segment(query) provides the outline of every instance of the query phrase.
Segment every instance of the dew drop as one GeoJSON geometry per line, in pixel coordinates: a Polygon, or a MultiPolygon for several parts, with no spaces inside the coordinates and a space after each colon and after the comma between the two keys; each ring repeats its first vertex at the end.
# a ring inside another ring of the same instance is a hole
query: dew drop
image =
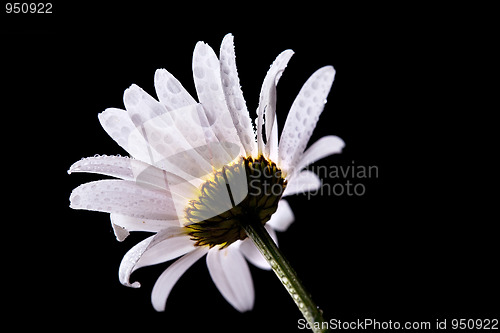
{"type": "Polygon", "coordinates": [[[204,71],[202,67],[195,67],[193,71],[196,77],[202,79],[205,75],[204,71]]]}
{"type": "Polygon", "coordinates": [[[181,92],[181,88],[179,87],[177,81],[176,83],[173,79],[169,79],[167,82],[167,89],[173,94],[179,94],[177,93],[181,92]]]}
{"type": "Polygon", "coordinates": [[[78,195],[75,195],[72,199],[72,203],[76,205],[78,205],[80,203],[81,199],[82,198],[78,195]]]}

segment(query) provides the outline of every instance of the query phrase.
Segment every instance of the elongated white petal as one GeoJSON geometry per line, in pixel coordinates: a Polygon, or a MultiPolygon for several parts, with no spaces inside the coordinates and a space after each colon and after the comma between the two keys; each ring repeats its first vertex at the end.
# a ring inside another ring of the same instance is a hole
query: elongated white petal
{"type": "Polygon", "coordinates": [[[95,156],[82,159],[73,164],[68,171],[68,173],[79,172],[94,173],[106,175],[120,178],[124,180],[134,180],[134,174],[131,161],[135,161],[138,163],[144,163],[127,157],[115,156],[95,156]]]}
{"type": "Polygon", "coordinates": [[[304,193],[318,189],[321,185],[321,182],[318,176],[310,171],[306,170],[299,173],[290,179],[284,192],[283,193],[283,197],[299,193],[304,193]]]}
{"type": "Polygon", "coordinates": [[[140,127],[144,123],[152,119],[163,119],[161,116],[168,112],[167,111],[166,107],[151,96],[138,86],[133,83],[129,88],[125,90],[123,98],[124,104],[129,115],[129,116],[136,127],[140,127]]]}
{"type": "Polygon", "coordinates": [[[244,152],[244,148],[237,133],[227,106],[222,85],[220,69],[220,63],[215,53],[211,47],[202,42],[197,42],[193,55],[193,74],[195,85],[199,100],[203,107],[207,120],[220,142],[227,142],[238,145],[241,149],[242,154],[244,152]]]}
{"type": "Polygon", "coordinates": [[[236,309],[241,312],[250,311],[253,307],[255,295],[254,290],[253,283],[249,268],[243,256],[236,246],[230,246],[221,250],[217,247],[212,248],[208,253],[207,258],[207,265],[212,279],[219,290],[226,300],[236,309]]]}
{"type": "Polygon", "coordinates": [[[129,278],[137,262],[140,258],[151,242],[154,236],[150,236],[137,244],[128,251],[123,258],[120,265],[119,270],[119,280],[121,284],[131,287],[136,288],[140,288],[140,283],[137,281],[131,284],[129,281],[129,278]]]}
{"type": "Polygon", "coordinates": [[[163,229],[174,226],[180,226],[181,222],[177,219],[169,220],[158,220],[152,219],[138,218],[120,214],[114,213],[110,214],[111,223],[119,227],[128,231],[139,231],[154,232],[158,232],[163,229]]]}
{"type": "Polygon", "coordinates": [[[344,141],[340,138],[336,136],[326,136],[321,138],[311,145],[304,153],[301,157],[294,169],[297,172],[301,170],[308,165],[318,160],[333,154],[336,154],[341,152],[345,145],[344,141]]]}
{"type": "Polygon", "coordinates": [[[178,218],[173,201],[169,193],[165,191],[153,190],[142,187],[133,182],[118,180],[100,180],[81,185],[73,190],[70,197],[70,207],[74,209],[81,209],[120,214],[140,218],[145,218],[163,220],[170,220],[178,218]]]}
{"type": "Polygon", "coordinates": [[[194,242],[190,240],[181,227],[169,227],[162,230],[155,235],[147,238],[130,249],[125,255],[120,265],[119,272],[119,277],[120,281],[123,285],[136,288],[141,287],[139,282],[130,283],[130,275],[139,268],[164,262],[171,260],[194,250],[194,242]]]}
{"type": "Polygon", "coordinates": [[[171,173],[136,159],[119,156],[95,156],[82,159],[74,163],[68,171],[68,173],[79,172],[96,173],[120,178],[124,180],[134,181],[141,185],[148,187],[170,191],[175,188],[177,194],[181,195],[187,198],[192,198],[193,194],[196,193],[196,189],[183,178],[171,173]],[[177,186],[183,183],[183,186],[177,186]]]}
{"type": "Polygon", "coordinates": [[[277,154],[277,126],[275,113],[276,111],[276,87],[280,78],[290,59],[294,52],[291,50],[285,50],[277,56],[267,73],[262,85],[257,113],[257,134],[258,152],[260,155],[263,151],[264,143],[262,136],[262,126],[264,122],[264,114],[265,116],[265,132],[267,142],[265,152],[266,156],[270,157],[271,150],[277,154]]]}
{"type": "MultiPolygon", "coordinates": [[[[248,238],[240,243],[240,251],[245,257],[248,261],[257,267],[266,270],[271,270],[271,267],[250,238],[248,238]]],[[[276,232],[273,229],[268,223],[264,226],[276,244],[278,244],[276,232]]]]}
{"type": "Polygon", "coordinates": [[[161,230],[156,234],[146,250],[137,264],[135,269],[168,261],[195,250],[195,242],[191,240],[189,235],[187,235],[184,228],[176,226],[161,230]]]}
{"type": "Polygon", "coordinates": [[[101,125],[108,134],[114,140],[133,157],[140,160],[148,163],[151,159],[148,153],[148,145],[141,134],[136,131],[134,123],[131,120],[127,111],[115,108],[109,108],[98,115],[101,125]]]}
{"type": "Polygon", "coordinates": [[[290,206],[286,200],[280,200],[276,212],[272,215],[270,220],[265,224],[271,226],[274,230],[282,232],[286,231],[290,225],[294,222],[294,215],[292,210],[290,206]]]}
{"type": "Polygon", "coordinates": [[[220,50],[220,59],[222,87],[230,114],[239,137],[247,155],[251,156],[255,154],[256,150],[255,134],[252,125],[251,120],[241,88],[236,65],[233,37],[231,34],[227,34],[223,39],[220,50]]]}
{"type": "Polygon", "coordinates": [[[173,287],[181,276],[185,273],[187,269],[193,265],[198,260],[207,253],[208,249],[205,247],[199,247],[176,261],[171,265],[160,275],[153,288],[151,298],[152,304],[156,311],[164,311],[165,309],[167,299],[173,287]]]}
{"type": "Polygon", "coordinates": [[[169,110],[175,110],[187,106],[191,105],[196,103],[195,99],[189,94],[178,80],[171,74],[167,70],[163,69],[158,69],[155,74],[155,78],[154,82],[157,95],[159,99],[165,106],[169,110]]]}
{"type": "Polygon", "coordinates": [[[319,69],[306,81],[292,105],[291,109],[286,120],[280,140],[279,163],[286,175],[289,174],[298,162],[308,142],[326,102],[326,98],[329,92],[335,76],[335,69],[331,66],[327,66],[319,69]]]}

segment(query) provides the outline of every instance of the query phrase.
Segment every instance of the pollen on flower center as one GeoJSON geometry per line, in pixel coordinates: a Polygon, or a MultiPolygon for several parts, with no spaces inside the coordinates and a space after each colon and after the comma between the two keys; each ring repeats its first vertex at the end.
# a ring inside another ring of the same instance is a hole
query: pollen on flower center
{"type": "Polygon", "coordinates": [[[201,187],[201,195],[196,199],[190,201],[185,211],[188,222],[185,227],[192,240],[196,241],[196,246],[214,246],[219,245],[223,248],[228,246],[237,240],[244,240],[247,236],[242,225],[256,221],[265,224],[276,210],[279,201],[286,186],[286,181],[283,177],[281,171],[273,162],[261,156],[257,158],[247,157],[241,157],[236,161],[223,167],[215,172],[212,178],[204,183],[201,187]]]}

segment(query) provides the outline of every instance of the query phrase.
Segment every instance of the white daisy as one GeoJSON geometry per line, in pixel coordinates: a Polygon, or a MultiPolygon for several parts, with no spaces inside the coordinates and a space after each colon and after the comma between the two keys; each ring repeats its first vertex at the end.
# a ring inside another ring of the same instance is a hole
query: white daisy
{"type": "Polygon", "coordinates": [[[128,281],[131,274],[138,268],[180,258],[169,266],[158,279],[152,290],[152,304],[157,311],[163,311],[171,289],[188,268],[207,253],[206,262],[213,281],[226,300],[241,313],[252,309],[254,302],[254,288],[247,260],[259,268],[271,269],[241,226],[247,218],[260,221],[276,242],[276,231],[285,231],[294,219],[290,206],[282,197],[318,188],[321,180],[313,173],[302,169],[309,164],[331,154],[340,152],[345,143],[336,136],[325,136],[304,150],[325,104],[336,71],[330,66],[320,68],[305,83],[292,105],[278,143],[276,108],[276,86],[294,51],[286,50],[279,55],[268,71],[261,89],[255,131],[239,84],[232,35],[228,33],[222,41],[219,60],[208,44],[197,42],[193,56],[193,75],[199,102],[195,100],[167,70],[161,68],[155,72],[155,87],[159,102],[134,84],[124,92],[125,110],[110,108],[99,114],[99,120],[105,131],[132,156],[96,156],[83,159],[73,164],[68,172],[98,173],[119,178],[95,181],[78,186],[70,195],[71,208],[105,212],[110,213],[112,226],[119,241],[125,239],[130,231],[146,231],[155,233],[131,248],[121,261],[118,278],[123,285],[137,288],[141,284],[128,281]]]}

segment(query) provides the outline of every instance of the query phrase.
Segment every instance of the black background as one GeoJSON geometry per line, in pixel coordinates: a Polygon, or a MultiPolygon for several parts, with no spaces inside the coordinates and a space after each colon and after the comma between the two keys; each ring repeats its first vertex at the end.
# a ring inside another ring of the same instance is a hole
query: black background
{"type": "MultiPolygon", "coordinates": [[[[255,310],[241,315],[226,302],[211,281],[204,260],[200,260],[179,281],[169,297],[165,313],[155,313],[149,301],[154,281],[169,264],[140,269],[132,277],[143,285],[136,290],[120,286],[117,274],[120,261],[128,249],[147,236],[136,232],[119,244],[110,227],[108,214],[68,209],[71,189],[100,176],[84,174],[67,175],[66,171],[75,160],[96,154],[127,154],[101,129],[96,115],[108,107],[123,107],[122,92],[134,82],[155,97],[153,79],[156,68],[166,68],[195,96],[190,59],[196,42],[203,39],[217,51],[224,35],[231,32],[235,37],[238,72],[248,108],[254,116],[262,81],[275,56],[288,47],[296,51],[278,86],[278,118],[281,129],[290,106],[303,83],[319,67],[333,64],[337,73],[328,101],[310,143],[329,133],[340,136],[347,143],[343,153],[319,161],[314,165],[376,165],[378,178],[351,180],[365,184],[364,196],[296,196],[288,198],[297,218],[288,231],[279,235],[280,246],[327,317],[346,321],[369,318],[381,321],[434,321],[446,318],[498,318],[498,214],[492,214],[495,173],[491,170],[493,150],[485,149],[495,136],[481,110],[492,110],[480,101],[478,87],[486,76],[476,55],[487,54],[480,39],[487,26],[471,29],[476,16],[466,8],[447,9],[406,7],[327,6],[312,2],[284,5],[259,3],[167,4],[147,5],[140,2],[116,5],[53,2],[53,14],[2,14],[3,148],[9,200],[5,208],[14,212],[13,218],[4,213],[5,280],[14,295],[12,310],[27,314],[43,314],[39,326],[75,324],[92,327],[130,327],[137,323],[166,331],[295,332],[301,315],[273,273],[251,267],[256,293],[255,310]]],[[[324,181],[335,185],[336,178],[324,181]]]]}

